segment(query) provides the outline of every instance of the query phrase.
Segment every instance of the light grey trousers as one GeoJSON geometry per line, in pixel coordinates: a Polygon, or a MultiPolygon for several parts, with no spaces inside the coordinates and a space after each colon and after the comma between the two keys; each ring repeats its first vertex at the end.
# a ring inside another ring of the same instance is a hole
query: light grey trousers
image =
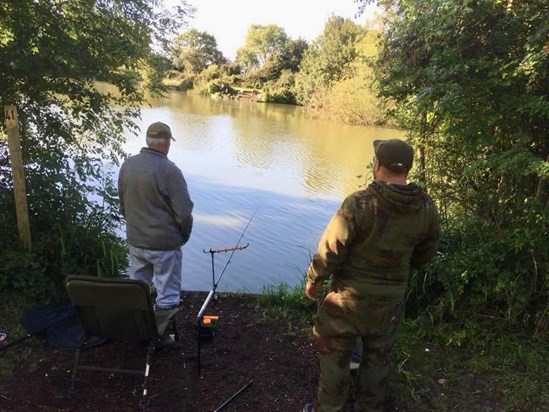
{"type": "Polygon", "coordinates": [[[180,300],[182,267],[182,250],[180,249],[163,251],[146,249],[135,247],[129,244],[129,262],[130,260],[129,275],[130,279],[140,280],[149,285],[154,284],[157,291],[156,304],[156,309],[168,309],[178,305],[180,300]]]}

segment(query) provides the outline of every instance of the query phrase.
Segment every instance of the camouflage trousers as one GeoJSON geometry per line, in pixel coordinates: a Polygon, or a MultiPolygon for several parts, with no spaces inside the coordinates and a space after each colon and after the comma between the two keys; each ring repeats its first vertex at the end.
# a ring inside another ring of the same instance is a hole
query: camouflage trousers
{"type": "Polygon", "coordinates": [[[371,297],[359,299],[343,292],[330,292],[320,305],[313,329],[314,336],[320,353],[320,373],[315,412],[343,412],[349,396],[350,376],[350,359],[352,350],[359,336],[361,337],[362,347],[362,356],[353,391],[354,405],[354,412],[367,412],[382,411],[385,398],[385,389],[391,352],[403,313],[404,305],[403,301],[387,298],[371,297]]]}

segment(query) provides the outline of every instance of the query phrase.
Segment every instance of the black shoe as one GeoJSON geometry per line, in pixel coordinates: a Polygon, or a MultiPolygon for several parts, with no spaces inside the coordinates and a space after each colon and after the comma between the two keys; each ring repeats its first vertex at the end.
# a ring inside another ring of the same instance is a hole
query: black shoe
{"type": "Polygon", "coordinates": [[[352,353],[351,354],[350,365],[350,369],[351,371],[355,371],[359,368],[362,356],[361,355],[361,351],[357,349],[353,349],[352,353]]]}
{"type": "Polygon", "coordinates": [[[314,412],[313,403],[308,403],[306,404],[305,405],[303,409],[303,412],[314,412]]]}
{"type": "Polygon", "coordinates": [[[163,348],[172,347],[177,345],[177,343],[172,335],[165,333],[161,338],[156,346],[158,349],[163,348]]]}

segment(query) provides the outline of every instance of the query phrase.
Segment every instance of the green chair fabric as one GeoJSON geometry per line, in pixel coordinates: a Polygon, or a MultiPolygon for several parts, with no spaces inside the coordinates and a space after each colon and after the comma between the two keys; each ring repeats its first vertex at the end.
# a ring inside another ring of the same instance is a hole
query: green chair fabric
{"type": "Polygon", "coordinates": [[[148,403],[147,392],[147,384],[151,357],[164,334],[173,330],[175,341],[179,340],[174,316],[179,312],[179,308],[168,310],[155,311],[153,305],[149,286],[140,281],[128,279],[108,278],[102,278],[91,276],[69,276],[66,280],[66,288],[70,299],[73,305],[77,310],[82,326],[85,332],[85,336],[76,352],[75,361],[71,385],[71,393],[74,393],[77,374],[79,370],[90,370],[114,373],[124,373],[142,375],[144,378],[141,405],[148,403]],[[143,370],[132,370],[95,366],[86,366],[80,364],[81,353],[88,339],[94,336],[126,341],[144,341],[148,343],[146,354],[146,364],[143,370]]]}

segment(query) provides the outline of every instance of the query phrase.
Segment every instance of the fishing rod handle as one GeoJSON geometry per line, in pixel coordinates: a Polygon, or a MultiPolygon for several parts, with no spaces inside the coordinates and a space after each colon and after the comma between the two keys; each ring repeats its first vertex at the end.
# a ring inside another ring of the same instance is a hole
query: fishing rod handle
{"type": "Polygon", "coordinates": [[[254,380],[250,380],[245,386],[240,389],[228,399],[221,405],[216,409],[215,408],[214,412],[219,412],[226,406],[231,402],[242,392],[250,386],[252,385],[253,381],[254,380]]]}
{"type": "Polygon", "coordinates": [[[201,320],[209,302],[213,296],[215,292],[215,288],[209,292],[209,293],[207,297],[197,315],[197,320],[199,321],[201,320]]]}

